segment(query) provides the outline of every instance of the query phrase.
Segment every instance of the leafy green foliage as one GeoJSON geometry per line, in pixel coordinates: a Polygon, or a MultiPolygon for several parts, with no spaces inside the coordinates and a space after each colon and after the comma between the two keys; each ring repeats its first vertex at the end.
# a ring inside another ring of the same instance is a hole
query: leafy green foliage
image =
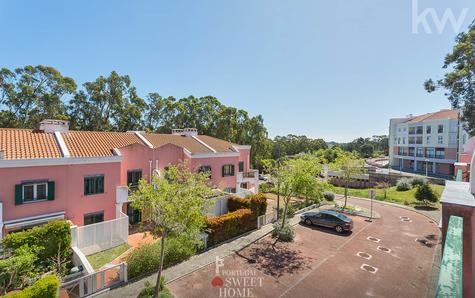
{"type": "Polygon", "coordinates": [[[375,157],[381,155],[388,155],[389,149],[389,143],[387,135],[376,135],[371,138],[363,138],[361,137],[356,139],[351,142],[344,144],[338,145],[344,150],[350,152],[358,152],[359,156],[364,158],[375,157]]]}
{"type": "MultiPolygon", "coordinates": [[[[158,270],[160,264],[161,242],[157,242],[152,244],[146,244],[134,250],[125,258],[128,265],[128,272],[129,278],[132,278],[150,273],[158,270]]],[[[200,247],[199,241],[186,235],[180,235],[176,236],[168,237],[164,250],[164,268],[168,267],[183,261],[194,255],[200,247]]]]}
{"type": "Polygon", "coordinates": [[[410,179],[410,183],[412,186],[413,187],[420,186],[428,183],[428,180],[424,177],[414,177],[410,179]]]}
{"type": "Polygon", "coordinates": [[[251,230],[256,229],[257,225],[257,217],[252,213],[250,209],[244,208],[246,209],[241,209],[231,212],[215,217],[211,217],[207,219],[208,241],[208,245],[213,245],[227,240],[237,236],[241,234],[251,230]]]}
{"type": "Polygon", "coordinates": [[[5,295],[5,298],[54,298],[58,297],[58,294],[60,283],[59,279],[54,275],[48,275],[39,280],[31,286],[26,288],[21,291],[5,295]]]}
{"type": "MultiPolygon", "coordinates": [[[[166,250],[165,240],[170,236],[176,236],[180,235],[188,237],[190,239],[198,239],[199,235],[205,224],[205,219],[202,214],[203,210],[208,210],[208,199],[213,193],[211,189],[207,184],[209,178],[207,173],[195,173],[190,171],[185,163],[181,163],[169,167],[164,178],[159,177],[155,174],[152,178],[152,183],[148,184],[144,179],[140,180],[137,190],[131,194],[130,199],[133,200],[132,206],[148,214],[147,227],[155,237],[161,237],[161,244],[166,250]]],[[[157,278],[160,278],[164,261],[164,250],[162,250],[159,258],[160,264],[157,278]]],[[[159,292],[158,284],[157,280],[157,291],[159,292]]]]}
{"type": "Polygon", "coordinates": [[[323,198],[324,196],[325,200],[330,201],[334,201],[335,197],[335,193],[331,191],[324,191],[323,194],[323,198]]]}
{"type": "MultiPolygon", "coordinates": [[[[154,297],[155,291],[155,287],[151,285],[150,281],[146,281],[144,287],[144,289],[139,293],[138,298],[150,298],[154,297]]],[[[160,283],[160,288],[161,292],[160,293],[159,298],[172,298],[174,297],[169,290],[165,285],[165,279],[161,276],[160,283]]]]}
{"type": "Polygon", "coordinates": [[[288,156],[290,156],[302,153],[311,153],[320,149],[326,149],[327,145],[323,139],[312,139],[305,136],[298,136],[290,134],[286,136],[276,136],[272,142],[272,158],[275,160],[288,156]]]}
{"type": "Polygon", "coordinates": [[[0,259],[0,292],[5,293],[10,289],[24,286],[32,283],[37,278],[39,274],[35,268],[35,263],[38,259],[36,254],[38,251],[38,247],[29,247],[25,245],[16,249],[11,255],[4,259],[0,259]]]}
{"type": "Polygon", "coordinates": [[[339,156],[335,160],[331,165],[331,167],[339,172],[339,178],[343,180],[345,185],[344,184],[345,190],[345,199],[344,208],[347,204],[347,196],[348,196],[347,192],[349,183],[358,177],[359,175],[364,173],[364,161],[354,152],[340,152],[339,156]]]}
{"type": "Polygon", "coordinates": [[[249,208],[255,216],[259,216],[265,214],[267,209],[267,197],[261,193],[257,193],[259,194],[254,194],[247,198],[233,197],[228,198],[228,208],[229,212],[233,212],[237,210],[245,208],[249,208]]]}
{"type": "Polygon", "coordinates": [[[446,94],[453,108],[463,108],[461,119],[470,135],[475,135],[475,117],[472,116],[475,114],[475,64],[473,61],[475,50],[475,21],[469,27],[467,31],[458,34],[455,39],[455,44],[451,52],[447,54],[444,60],[443,68],[446,72],[443,77],[435,82],[431,78],[424,83],[424,88],[429,92],[433,92],[440,88],[447,90],[446,94]]]}
{"type": "Polygon", "coordinates": [[[438,199],[438,196],[432,188],[429,183],[425,183],[423,184],[418,186],[415,194],[415,198],[420,202],[421,202],[426,205],[437,203],[438,199]]]}
{"type": "Polygon", "coordinates": [[[73,79],[68,77],[62,76],[60,72],[51,67],[41,65],[35,66],[28,65],[22,68],[17,68],[12,71],[5,68],[0,69],[0,114],[1,118],[0,123],[3,127],[34,128],[38,128],[39,122],[45,119],[67,119],[67,114],[65,105],[63,101],[64,97],[68,95],[72,95],[76,89],[76,85],[73,79]]]}
{"type": "Polygon", "coordinates": [[[292,242],[295,236],[295,230],[293,226],[291,226],[286,220],[283,224],[282,221],[278,221],[273,224],[273,226],[272,237],[285,242],[292,242]]]}
{"type": "MultiPolygon", "coordinates": [[[[52,221],[44,225],[38,226],[28,230],[9,234],[1,241],[6,250],[10,250],[14,251],[24,246],[33,247],[38,248],[37,253],[37,259],[35,262],[35,266],[44,271],[50,270],[54,266],[55,260],[59,258],[65,260],[69,260],[71,253],[71,237],[70,226],[68,222],[63,220],[56,221],[52,221]]],[[[64,274],[64,272],[57,272],[60,274],[64,274]]]]}
{"type": "Polygon", "coordinates": [[[400,179],[399,179],[396,185],[396,190],[399,191],[408,191],[408,190],[412,189],[412,183],[411,179],[406,178],[402,178],[400,179]]]}

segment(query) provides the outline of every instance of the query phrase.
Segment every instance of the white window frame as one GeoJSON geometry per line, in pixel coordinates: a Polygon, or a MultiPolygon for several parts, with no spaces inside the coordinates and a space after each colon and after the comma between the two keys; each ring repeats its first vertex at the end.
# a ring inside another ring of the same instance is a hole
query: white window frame
{"type": "Polygon", "coordinates": [[[443,144],[444,143],[443,136],[439,135],[438,138],[438,142],[437,140],[438,144],[443,144]]]}
{"type": "Polygon", "coordinates": [[[22,199],[23,203],[26,203],[39,201],[43,201],[48,199],[48,182],[38,182],[34,183],[28,183],[22,184],[22,199]],[[25,201],[25,187],[29,187],[27,186],[33,186],[33,199],[31,200],[25,201]],[[46,192],[45,194],[45,198],[43,199],[38,199],[38,195],[37,190],[38,185],[45,185],[46,192]]]}

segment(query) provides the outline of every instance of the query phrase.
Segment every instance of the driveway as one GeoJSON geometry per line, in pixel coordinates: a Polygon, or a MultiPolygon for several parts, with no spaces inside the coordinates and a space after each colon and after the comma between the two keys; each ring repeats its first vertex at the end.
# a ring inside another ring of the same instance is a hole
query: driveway
{"type": "MultiPolygon", "coordinates": [[[[352,233],[339,235],[328,229],[297,225],[295,241],[291,243],[277,243],[274,247],[272,238],[267,237],[249,246],[235,254],[218,261],[167,285],[176,297],[365,297],[369,296],[384,297],[425,297],[432,294],[434,273],[433,265],[438,244],[439,231],[435,223],[424,216],[412,211],[375,202],[373,207],[382,217],[370,223],[359,217],[354,217],[354,229],[352,233]]],[[[349,199],[351,203],[365,208],[369,208],[369,202],[349,199]]]]}

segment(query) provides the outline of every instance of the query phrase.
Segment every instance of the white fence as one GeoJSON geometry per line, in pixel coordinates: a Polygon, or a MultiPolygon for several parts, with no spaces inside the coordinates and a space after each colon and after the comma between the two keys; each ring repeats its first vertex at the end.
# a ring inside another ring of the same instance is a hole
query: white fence
{"type": "Polygon", "coordinates": [[[209,210],[207,214],[209,216],[218,216],[224,214],[228,212],[228,201],[229,195],[224,195],[226,196],[222,196],[208,199],[212,202],[209,210]]]}
{"type": "Polygon", "coordinates": [[[114,247],[127,242],[128,240],[129,225],[128,218],[125,214],[121,213],[121,217],[116,219],[79,227],[74,227],[71,229],[72,237],[72,246],[78,247],[85,255],[89,255],[98,252],[114,247]]]}
{"type": "Polygon", "coordinates": [[[74,280],[63,283],[60,288],[60,293],[59,297],[87,297],[106,289],[120,285],[127,282],[127,263],[121,263],[121,264],[113,266],[91,274],[79,278],[74,280]]]}
{"type": "Polygon", "coordinates": [[[257,222],[257,228],[260,229],[261,227],[273,222],[277,220],[277,212],[271,212],[273,213],[269,213],[259,216],[257,222]]]}

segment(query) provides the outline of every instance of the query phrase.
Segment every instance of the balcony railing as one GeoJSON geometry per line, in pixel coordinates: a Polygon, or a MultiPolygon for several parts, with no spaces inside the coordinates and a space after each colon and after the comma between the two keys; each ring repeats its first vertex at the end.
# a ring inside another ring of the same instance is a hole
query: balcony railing
{"type": "Polygon", "coordinates": [[[257,178],[258,176],[258,171],[256,170],[252,170],[248,172],[243,172],[243,178],[257,178]]]}
{"type": "Polygon", "coordinates": [[[456,216],[450,216],[447,231],[441,263],[440,267],[439,276],[436,294],[436,297],[462,297],[462,269],[463,249],[462,251],[463,243],[463,218],[456,216]]]}

